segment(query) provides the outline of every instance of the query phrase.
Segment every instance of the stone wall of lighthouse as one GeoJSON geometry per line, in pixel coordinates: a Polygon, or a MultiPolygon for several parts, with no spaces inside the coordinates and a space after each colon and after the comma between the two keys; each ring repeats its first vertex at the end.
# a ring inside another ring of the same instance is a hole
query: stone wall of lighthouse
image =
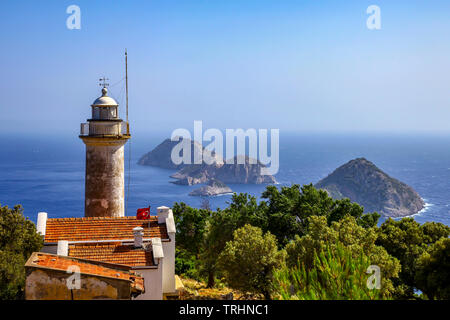
{"type": "Polygon", "coordinates": [[[119,217],[124,216],[124,145],[128,139],[106,138],[101,138],[87,137],[83,139],[86,145],[86,164],[85,187],[85,217],[119,217]]]}

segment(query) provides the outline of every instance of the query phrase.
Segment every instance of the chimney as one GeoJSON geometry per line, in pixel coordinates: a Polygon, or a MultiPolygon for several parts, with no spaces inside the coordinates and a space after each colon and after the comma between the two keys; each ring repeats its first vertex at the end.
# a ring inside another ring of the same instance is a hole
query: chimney
{"type": "Polygon", "coordinates": [[[169,208],[165,206],[161,206],[157,208],[158,222],[158,224],[166,223],[166,218],[168,218],[170,213],[170,208],[169,208]]]}
{"type": "Polygon", "coordinates": [[[64,240],[59,240],[57,244],[57,255],[64,256],[68,256],[68,241],[64,240]]]}
{"type": "Polygon", "coordinates": [[[45,212],[40,212],[38,213],[37,224],[37,232],[44,236],[45,236],[46,228],[47,217],[47,213],[45,212]]]}
{"type": "Polygon", "coordinates": [[[133,227],[134,241],[134,247],[137,248],[142,248],[143,246],[143,237],[144,235],[143,230],[145,230],[141,227],[135,227],[134,229],[133,227]]]}
{"type": "Polygon", "coordinates": [[[151,238],[152,248],[153,253],[153,257],[156,259],[160,259],[164,258],[162,243],[160,238],[151,238]]]}

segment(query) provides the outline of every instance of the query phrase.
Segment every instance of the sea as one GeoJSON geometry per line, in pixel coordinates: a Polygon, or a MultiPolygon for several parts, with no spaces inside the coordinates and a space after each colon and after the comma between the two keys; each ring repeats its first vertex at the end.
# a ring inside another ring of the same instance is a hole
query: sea
{"type": "MultiPolygon", "coordinates": [[[[450,135],[440,134],[360,134],[312,133],[284,133],[280,130],[280,162],[279,171],[275,176],[280,186],[315,183],[329,174],[338,167],[355,158],[364,157],[372,162],[389,175],[411,186],[419,193],[426,203],[426,207],[412,217],[419,222],[434,221],[450,225],[450,135]]],[[[84,210],[85,147],[77,135],[12,135],[4,134],[0,142],[0,204],[12,207],[17,204],[23,205],[25,216],[36,223],[38,212],[47,212],[49,218],[68,217],[83,217],[84,210]]],[[[170,176],[174,171],[160,168],[137,165],[138,159],[168,137],[162,133],[135,134],[126,146],[125,153],[125,174],[126,216],[135,215],[138,208],[151,206],[151,211],[154,215],[157,207],[163,205],[171,207],[175,202],[184,202],[193,207],[201,207],[203,199],[187,195],[197,186],[181,186],[170,183],[170,176]]],[[[256,185],[228,184],[234,192],[251,194],[258,198],[265,189],[266,185],[256,185]]],[[[212,209],[225,208],[231,200],[231,194],[208,198],[212,209]]]]}

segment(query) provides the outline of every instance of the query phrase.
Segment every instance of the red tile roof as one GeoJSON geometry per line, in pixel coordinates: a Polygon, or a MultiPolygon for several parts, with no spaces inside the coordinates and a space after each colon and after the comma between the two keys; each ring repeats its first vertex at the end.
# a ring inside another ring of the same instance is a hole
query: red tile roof
{"type": "Polygon", "coordinates": [[[138,226],[144,228],[144,238],[149,238],[158,237],[162,239],[168,239],[166,224],[158,224],[157,217],[152,216],[150,220],[139,220],[134,217],[119,217],[115,218],[107,217],[96,217],[68,218],[48,219],[46,227],[45,243],[54,243],[59,240],[76,241],[109,240],[118,240],[133,239],[134,235],[132,229],[138,226]]]}
{"type": "Polygon", "coordinates": [[[125,271],[121,269],[116,269],[112,267],[107,267],[103,265],[99,265],[96,261],[81,260],[76,258],[72,258],[39,252],[34,252],[26,264],[27,267],[40,267],[67,272],[69,266],[76,266],[80,268],[80,273],[85,274],[107,277],[130,281],[133,288],[143,291],[144,289],[144,279],[132,271],[125,271]]]}
{"type": "Polygon", "coordinates": [[[146,249],[141,248],[136,250],[133,245],[126,245],[119,242],[113,242],[111,243],[93,243],[73,244],[69,245],[69,256],[79,258],[99,261],[109,263],[124,265],[133,267],[136,266],[154,266],[151,246],[146,249]]]}

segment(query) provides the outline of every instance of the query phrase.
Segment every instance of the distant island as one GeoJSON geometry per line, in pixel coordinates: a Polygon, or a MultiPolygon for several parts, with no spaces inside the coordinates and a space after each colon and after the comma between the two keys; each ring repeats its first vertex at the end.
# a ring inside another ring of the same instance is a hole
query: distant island
{"type": "MultiPolygon", "coordinates": [[[[207,184],[211,182],[210,188],[205,188],[203,192],[211,192],[213,188],[217,189],[219,185],[223,185],[231,191],[224,183],[241,184],[273,184],[277,183],[275,178],[271,175],[262,175],[260,170],[266,166],[258,161],[247,156],[235,156],[233,165],[219,160],[221,159],[213,153],[209,154],[215,158],[213,164],[207,164],[203,162],[202,164],[173,164],[171,157],[172,149],[180,142],[167,139],[151,151],[145,154],[139,159],[138,164],[148,166],[153,166],[168,169],[176,169],[178,171],[169,177],[177,180],[171,182],[180,185],[186,185],[207,184]],[[238,165],[238,160],[243,163],[238,165]]],[[[201,145],[189,139],[191,150],[191,162],[194,162],[193,156],[195,151],[200,152],[206,151],[201,145]]]]}
{"type": "MultiPolygon", "coordinates": [[[[338,199],[347,198],[363,206],[366,213],[375,211],[386,217],[402,217],[416,214],[424,208],[425,203],[418,193],[408,185],[389,176],[365,158],[357,158],[341,166],[325,178],[314,184],[316,188],[326,190],[332,198],[338,199]]],[[[170,183],[189,186],[200,184],[205,185],[189,193],[193,196],[213,196],[233,192],[226,184],[273,184],[277,183],[273,175],[261,175],[261,169],[265,167],[262,163],[246,156],[234,156],[234,164],[225,164],[212,152],[212,156],[217,158],[213,164],[183,164],[175,165],[170,158],[172,150],[179,142],[166,139],[154,149],[141,157],[138,164],[176,170],[170,177],[176,179],[170,183]],[[244,164],[236,164],[238,159],[244,164]]],[[[194,151],[205,152],[204,147],[193,141],[188,141],[191,147],[192,163],[194,151]]]]}
{"type": "Polygon", "coordinates": [[[375,211],[386,217],[403,217],[418,213],[424,208],[425,204],[423,200],[418,193],[409,186],[402,182],[389,176],[365,158],[357,158],[343,165],[315,185],[316,188],[326,190],[330,196],[336,199],[347,198],[363,206],[366,212],[371,212],[375,211]]]}
{"type": "MultiPolygon", "coordinates": [[[[151,151],[145,154],[139,159],[138,164],[146,166],[153,166],[168,169],[180,169],[186,165],[184,164],[175,164],[171,159],[171,152],[174,147],[180,142],[176,141],[173,141],[170,139],[166,139],[151,151]]],[[[203,146],[189,139],[191,146],[191,163],[195,162],[194,161],[194,151],[200,152],[204,150],[203,146]]]]}
{"type": "Polygon", "coordinates": [[[225,183],[240,184],[273,184],[277,182],[274,177],[270,175],[262,175],[260,170],[266,166],[255,160],[254,161],[254,165],[248,156],[236,156],[234,159],[234,164],[221,163],[217,162],[211,165],[203,163],[198,165],[194,164],[185,166],[170,177],[176,179],[175,184],[186,185],[192,185],[206,183],[212,179],[216,179],[225,183]],[[243,164],[237,164],[238,158],[244,162],[243,164]]]}
{"type": "Polygon", "coordinates": [[[194,196],[216,196],[218,195],[231,193],[232,191],[227,185],[220,181],[216,179],[211,179],[207,184],[207,185],[200,188],[196,189],[190,193],[189,194],[189,195],[194,196]]]}

